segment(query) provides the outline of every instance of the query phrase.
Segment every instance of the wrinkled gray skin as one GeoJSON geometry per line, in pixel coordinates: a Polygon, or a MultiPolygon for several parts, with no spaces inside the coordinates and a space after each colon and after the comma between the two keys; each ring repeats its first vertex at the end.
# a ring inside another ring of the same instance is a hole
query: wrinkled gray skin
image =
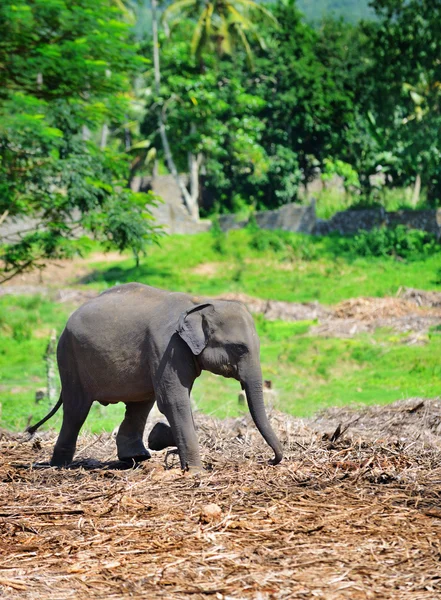
{"type": "MultiPolygon", "coordinates": [[[[155,401],[170,423],[171,430],[158,428],[150,435],[153,447],[177,446],[182,468],[198,472],[202,467],[190,402],[190,393],[194,382],[202,370],[237,379],[245,390],[251,415],[258,429],[275,454],[272,464],[276,464],[282,460],[282,448],[267,419],[263,401],[259,348],[259,341],[251,315],[243,305],[236,302],[198,298],[182,293],[173,293],[136,283],[130,283],[111,288],[78,309],[69,319],[59,341],[57,355],[62,388],[63,421],[51,462],[55,466],[68,465],[73,459],[78,435],[94,400],[106,405],[121,402],[126,404],[125,417],[115,438],[120,460],[143,460],[150,457],[142,439],[147,417],[155,401]]],[[[41,423],[28,429],[33,432],[41,423]]]]}

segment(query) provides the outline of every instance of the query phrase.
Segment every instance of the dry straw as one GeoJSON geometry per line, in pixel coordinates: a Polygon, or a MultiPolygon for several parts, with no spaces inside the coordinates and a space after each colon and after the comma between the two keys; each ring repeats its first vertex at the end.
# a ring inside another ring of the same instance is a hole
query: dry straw
{"type": "MultiPolygon", "coordinates": [[[[386,407],[355,411],[335,409],[313,420],[300,420],[276,412],[271,419],[286,447],[286,461],[274,468],[265,463],[271,454],[247,419],[223,422],[199,416],[199,433],[207,474],[191,478],[175,468],[165,470],[165,453],[160,453],[136,469],[118,470],[114,457],[114,441],[110,435],[80,437],[79,456],[95,458],[80,460],[69,470],[56,470],[34,465],[49,458],[55,436],[46,432],[32,442],[22,443],[17,435],[2,432],[0,475],[0,597],[6,599],[93,599],[97,598],[182,599],[293,599],[435,599],[441,597],[441,457],[440,442],[441,404],[419,399],[386,407]]],[[[168,454],[166,463],[173,465],[176,457],[168,454]]]]}

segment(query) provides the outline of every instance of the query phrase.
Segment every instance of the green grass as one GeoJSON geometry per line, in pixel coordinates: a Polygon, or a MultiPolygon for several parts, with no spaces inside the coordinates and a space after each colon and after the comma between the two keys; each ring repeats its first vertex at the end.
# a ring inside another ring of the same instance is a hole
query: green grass
{"type": "MultiPolygon", "coordinates": [[[[441,334],[432,334],[424,346],[405,346],[405,336],[386,331],[379,331],[374,335],[361,335],[351,339],[328,339],[301,333],[300,323],[269,322],[260,318],[257,323],[262,344],[262,365],[264,378],[272,380],[278,394],[278,408],[296,416],[309,416],[322,409],[333,406],[386,404],[398,400],[411,397],[433,397],[441,395],[441,366],[438,359],[441,348],[441,334]]],[[[198,407],[203,411],[221,417],[238,415],[241,409],[237,406],[238,384],[209,374],[205,374],[195,386],[195,397],[198,407]]]]}
{"type": "Polygon", "coordinates": [[[411,261],[397,260],[391,257],[379,258],[364,258],[351,255],[345,248],[346,240],[338,236],[320,238],[284,232],[253,231],[246,229],[222,235],[207,233],[190,236],[171,236],[164,238],[160,247],[152,247],[147,257],[142,260],[137,269],[132,258],[114,264],[104,263],[92,264],[93,272],[82,282],[90,286],[102,288],[119,283],[137,281],[162,288],[203,295],[214,295],[229,292],[242,292],[253,296],[278,300],[304,302],[317,300],[325,304],[333,304],[345,299],[357,296],[378,296],[395,295],[401,286],[433,289],[437,287],[441,268],[441,253],[418,257],[411,261]]]}
{"type": "MultiPolygon", "coordinates": [[[[348,251],[347,240],[339,237],[318,238],[290,233],[257,231],[250,228],[225,235],[219,232],[194,235],[165,237],[160,247],[153,247],[137,269],[131,257],[112,263],[104,262],[91,265],[92,273],[80,283],[87,287],[103,289],[116,283],[138,281],[167,289],[205,295],[241,292],[257,297],[290,301],[319,301],[325,304],[333,304],[350,297],[394,295],[400,286],[433,289],[440,287],[441,255],[438,251],[425,257],[416,254],[410,262],[391,258],[361,258],[348,251]]],[[[383,331],[350,339],[327,339],[309,335],[310,323],[268,322],[258,316],[256,320],[262,343],[262,362],[264,377],[273,381],[279,395],[279,408],[296,415],[309,415],[324,407],[354,403],[379,404],[413,396],[441,396],[441,369],[438,365],[441,352],[441,334],[434,332],[425,346],[405,346],[402,336],[383,331]]],[[[34,422],[44,416],[49,409],[47,401],[35,404],[35,390],[46,385],[44,356],[50,332],[54,328],[60,334],[72,308],[41,297],[17,297],[5,296],[0,298],[0,385],[1,425],[15,430],[24,429],[30,417],[34,422]]],[[[195,384],[194,395],[199,409],[221,417],[240,414],[237,397],[240,388],[237,382],[205,373],[195,384]]],[[[113,429],[122,419],[123,405],[105,407],[95,405],[85,426],[94,432],[113,429]]],[[[50,426],[60,427],[60,414],[51,421],[50,426]]]]}
{"type": "MultiPolygon", "coordinates": [[[[361,335],[351,339],[329,339],[310,335],[311,322],[288,323],[280,321],[270,322],[261,317],[255,317],[261,341],[261,354],[264,379],[271,379],[278,394],[278,408],[298,416],[310,415],[325,407],[352,404],[382,404],[414,396],[431,397],[441,395],[441,366],[439,362],[441,351],[441,333],[435,329],[424,346],[408,346],[404,344],[405,336],[384,330],[378,331],[373,335],[361,335]]],[[[0,359],[0,402],[2,406],[1,427],[22,431],[31,417],[34,422],[46,414],[49,407],[46,400],[36,404],[34,400],[36,389],[45,385],[45,363],[43,359],[50,330],[53,326],[60,332],[69,313],[68,307],[40,298],[0,298],[1,318],[0,359]]],[[[236,401],[241,386],[235,381],[205,373],[195,384],[194,395],[198,410],[221,417],[238,415],[242,410],[236,401]]],[[[123,405],[105,407],[95,404],[84,427],[92,432],[110,431],[122,421],[123,405]]],[[[59,428],[61,412],[48,423],[47,427],[59,428]]]]}

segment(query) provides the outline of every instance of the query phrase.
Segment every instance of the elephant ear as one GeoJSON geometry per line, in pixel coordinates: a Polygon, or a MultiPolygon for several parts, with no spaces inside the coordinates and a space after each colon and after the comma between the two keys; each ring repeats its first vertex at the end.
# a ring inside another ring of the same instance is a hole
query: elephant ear
{"type": "Polygon", "coordinates": [[[205,317],[208,313],[214,310],[214,306],[208,303],[206,304],[201,304],[181,314],[177,330],[177,332],[182,339],[186,342],[194,355],[199,355],[207,345],[208,341],[208,328],[205,317]]]}

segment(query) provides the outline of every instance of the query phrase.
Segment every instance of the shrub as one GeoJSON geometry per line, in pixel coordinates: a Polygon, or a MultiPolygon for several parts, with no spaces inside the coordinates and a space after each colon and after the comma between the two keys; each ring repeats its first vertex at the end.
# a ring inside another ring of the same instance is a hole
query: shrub
{"type": "Polygon", "coordinates": [[[227,235],[221,228],[218,218],[215,218],[212,223],[212,225],[210,229],[210,233],[212,237],[212,246],[214,251],[221,255],[225,254],[227,249],[226,242],[227,235]]]}
{"type": "Polygon", "coordinates": [[[250,220],[247,228],[250,233],[249,243],[250,247],[261,252],[274,251],[272,252],[283,254],[283,258],[290,260],[296,259],[311,260],[316,257],[317,253],[313,238],[307,235],[297,234],[281,230],[270,230],[260,229],[255,221],[250,220]]]}
{"type": "Polygon", "coordinates": [[[357,256],[369,257],[394,256],[409,260],[421,258],[423,256],[428,256],[439,252],[440,246],[434,235],[426,232],[414,229],[409,229],[405,226],[399,225],[394,228],[376,228],[370,231],[361,231],[355,236],[341,239],[340,244],[340,248],[344,251],[357,256]]]}

